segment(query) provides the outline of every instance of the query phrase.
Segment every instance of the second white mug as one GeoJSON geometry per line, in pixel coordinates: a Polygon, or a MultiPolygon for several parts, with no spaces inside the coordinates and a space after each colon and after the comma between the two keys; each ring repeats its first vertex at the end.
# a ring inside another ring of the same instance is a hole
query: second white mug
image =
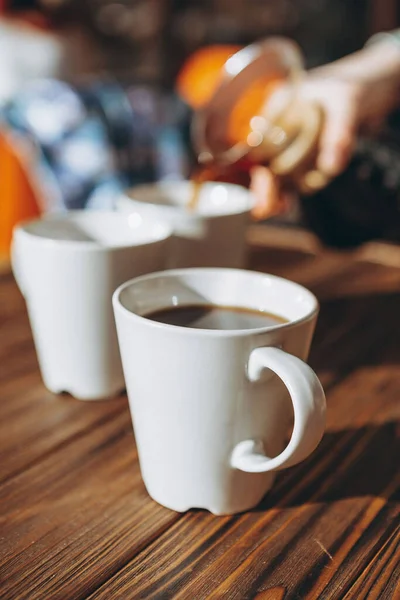
{"type": "Polygon", "coordinates": [[[164,268],[171,231],[168,226],[134,214],[129,217],[114,212],[75,211],[46,217],[17,226],[14,231],[12,250],[13,271],[26,302],[43,380],[49,390],[56,393],[65,391],[82,400],[111,398],[125,387],[112,310],[112,293],[121,283],[132,277],[164,268]]]}

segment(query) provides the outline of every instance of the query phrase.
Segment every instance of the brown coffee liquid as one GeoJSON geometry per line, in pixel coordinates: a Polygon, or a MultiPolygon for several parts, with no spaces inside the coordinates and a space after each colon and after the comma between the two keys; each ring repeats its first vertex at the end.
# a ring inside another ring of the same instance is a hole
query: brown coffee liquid
{"type": "Polygon", "coordinates": [[[285,318],[271,313],[247,308],[213,305],[189,305],[185,306],[177,306],[159,310],[145,315],[146,318],[161,323],[177,326],[197,329],[230,330],[255,329],[283,324],[289,322],[285,318]]]}
{"type": "Polygon", "coordinates": [[[197,208],[202,187],[203,183],[200,181],[192,180],[192,189],[187,207],[189,211],[195,211],[197,208]]]}
{"type": "Polygon", "coordinates": [[[213,166],[208,166],[206,167],[200,167],[193,173],[191,177],[192,185],[192,189],[187,206],[189,211],[194,211],[197,209],[201,192],[203,185],[206,181],[213,181],[218,173],[217,167],[213,166]]]}

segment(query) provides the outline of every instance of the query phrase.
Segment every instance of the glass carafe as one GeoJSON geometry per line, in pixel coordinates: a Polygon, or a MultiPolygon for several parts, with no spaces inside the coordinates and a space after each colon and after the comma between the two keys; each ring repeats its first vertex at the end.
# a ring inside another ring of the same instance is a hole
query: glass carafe
{"type": "Polygon", "coordinates": [[[267,164],[272,172],[302,193],[311,193],[325,186],[328,182],[327,176],[317,169],[315,162],[323,117],[320,107],[316,104],[302,99],[297,89],[304,73],[304,69],[301,51],[295,43],[285,38],[273,37],[240,49],[226,47],[225,56],[222,47],[216,47],[218,54],[214,61],[210,61],[210,54],[206,59],[189,62],[184,70],[179,83],[183,94],[195,110],[192,126],[193,143],[200,164],[226,168],[243,160],[250,164],[267,164]],[[204,93],[208,76],[208,93],[204,93]],[[196,98],[196,89],[202,91],[196,98]]]}

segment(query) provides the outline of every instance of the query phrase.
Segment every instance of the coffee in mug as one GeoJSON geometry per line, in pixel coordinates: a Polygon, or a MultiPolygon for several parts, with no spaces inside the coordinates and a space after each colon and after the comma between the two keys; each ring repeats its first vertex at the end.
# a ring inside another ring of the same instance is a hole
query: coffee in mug
{"type": "Polygon", "coordinates": [[[306,362],[318,312],[318,302],[311,292],[292,282],[266,274],[233,269],[193,269],[167,271],[137,278],[120,286],[113,297],[119,343],[143,480],[151,497],[161,504],[176,511],[185,511],[191,508],[205,508],[216,514],[232,514],[250,509],[256,505],[273,484],[276,471],[304,460],[317,446],[323,434],[325,421],[325,396],[318,378],[306,362]],[[294,415],[292,436],[287,439],[294,415]]]}
{"type": "Polygon", "coordinates": [[[185,305],[159,310],[145,316],[149,319],[161,323],[183,327],[199,329],[224,330],[245,330],[271,326],[285,323],[287,320],[279,316],[265,311],[246,308],[244,307],[209,305],[185,305]]]}

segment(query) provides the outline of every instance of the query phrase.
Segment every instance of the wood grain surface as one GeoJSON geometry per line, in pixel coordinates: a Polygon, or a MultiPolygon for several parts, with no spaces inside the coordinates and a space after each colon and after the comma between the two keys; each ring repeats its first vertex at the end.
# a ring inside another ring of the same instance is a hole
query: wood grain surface
{"type": "Polygon", "coordinates": [[[340,600],[400,599],[400,441],[400,275],[399,248],[376,245],[355,253],[337,253],[324,250],[310,236],[258,229],[252,233],[251,268],[286,276],[311,288],[321,300],[321,312],[310,360],[326,388],[328,405],[327,433],[317,451],[306,462],[280,473],[274,488],[254,511],[231,517],[217,517],[197,509],[181,515],[163,508],[149,499],[141,480],[126,397],[99,403],[80,402],[66,395],[54,397],[41,383],[24,303],[9,272],[0,277],[0,599],[48,600],[119,599],[201,600],[208,598],[235,600],[335,599],[340,600]]]}

